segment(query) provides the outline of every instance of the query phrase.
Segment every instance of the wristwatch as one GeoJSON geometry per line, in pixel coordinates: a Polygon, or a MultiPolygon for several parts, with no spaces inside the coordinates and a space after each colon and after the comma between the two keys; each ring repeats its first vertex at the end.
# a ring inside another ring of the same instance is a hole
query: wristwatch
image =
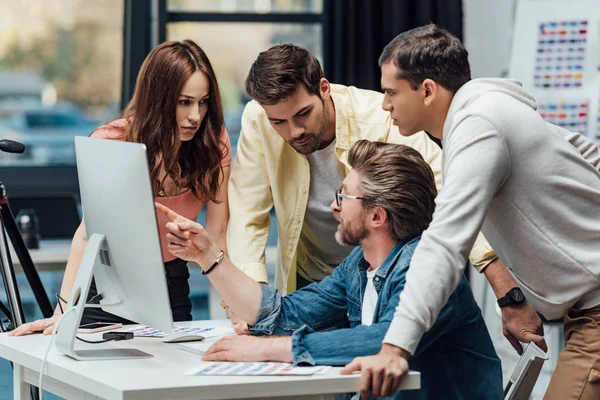
{"type": "Polygon", "coordinates": [[[526,299],[523,293],[520,288],[514,287],[507,292],[505,296],[502,297],[497,300],[499,307],[502,307],[510,305],[518,305],[524,303],[526,299]]]}

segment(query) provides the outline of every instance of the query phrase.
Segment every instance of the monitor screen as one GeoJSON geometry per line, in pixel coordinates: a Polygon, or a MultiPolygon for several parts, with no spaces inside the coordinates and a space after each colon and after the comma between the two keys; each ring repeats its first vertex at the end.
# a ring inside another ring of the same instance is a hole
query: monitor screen
{"type": "Polygon", "coordinates": [[[100,303],[105,311],[136,322],[169,332],[174,329],[159,238],[156,215],[145,146],[141,144],[76,136],[75,145],[83,214],[88,241],[93,234],[103,235],[105,240],[99,255],[99,261],[94,268],[94,276],[98,292],[103,298],[100,303]]]}

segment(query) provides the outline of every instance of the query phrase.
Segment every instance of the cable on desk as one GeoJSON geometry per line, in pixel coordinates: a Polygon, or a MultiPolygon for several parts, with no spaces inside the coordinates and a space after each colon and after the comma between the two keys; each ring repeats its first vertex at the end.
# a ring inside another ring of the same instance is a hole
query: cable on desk
{"type": "MultiPolygon", "coordinates": [[[[91,344],[96,344],[105,343],[111,341],[115,341],[115,339],[105,339],[97,341],[92,341],[81,338],[78,336],[75,338],[83,342],[91,344]]],[[[63,309],[61,303],[61,301],[67,303],[67,301],[61,297],[59,293],[55,293],[57,300],[57,302],[61,311],[61,315],[63,313],[63,309]]],[[[86,304],[90,303],[95,299],[101,295],[97,294],[91,298],[86,304]]]]}
{"type": "Polygon", "coordinates": [[[54,343],[59,326],[65,316],[70,312],[71,312],[77,309],[74,306],[61,315],[61,316],[54,326],[53,330],[51,335],[52,335],[50,342],[46,350],[43,360],[39,375],[38,389],[39,391],[39,400],[43,400],[43,379],[45,371],[44,372],[50,350],[54,343]]]}
{"type": "Polygon", "coordinates": [[[91,341],[81,338],[78,336],[76,336],[76,340],[77,339],[83,342],[93,344],[105,343],[110,341],[114,341],[116,339],[105,339],[97,341],[91,341]]]}

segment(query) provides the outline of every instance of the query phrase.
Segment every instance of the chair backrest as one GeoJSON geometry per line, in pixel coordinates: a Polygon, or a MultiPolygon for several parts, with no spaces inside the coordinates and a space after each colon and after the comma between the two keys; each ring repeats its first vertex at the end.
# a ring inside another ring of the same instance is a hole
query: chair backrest
{"type": "Polygon", "coordinates": [[[511,376],[504,391],[504,400],[528,400],[534,387],[544,363],[548,358],[547,354],[536,345],[531,342],[526,348],[519,360],[516,367],[511,376]]]}

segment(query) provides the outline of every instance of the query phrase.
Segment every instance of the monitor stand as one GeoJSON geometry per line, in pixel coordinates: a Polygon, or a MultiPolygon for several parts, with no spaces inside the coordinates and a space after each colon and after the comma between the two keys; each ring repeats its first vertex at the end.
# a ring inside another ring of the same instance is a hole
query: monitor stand
{"type": "Polygon", "coordinates": [[[108,255],[105,245],[106,236],[95,233],[90,236],[67,304],[56,337],[56,348],[61,352],[77,360],[102,360],[144,358],[154,357],[152,355],[136,349],[121,349],[115,348],[93,349],[75,349],[75,343],[78,330],[86,303],[94,272],[100,272],[104,267],[108,255]]]}

